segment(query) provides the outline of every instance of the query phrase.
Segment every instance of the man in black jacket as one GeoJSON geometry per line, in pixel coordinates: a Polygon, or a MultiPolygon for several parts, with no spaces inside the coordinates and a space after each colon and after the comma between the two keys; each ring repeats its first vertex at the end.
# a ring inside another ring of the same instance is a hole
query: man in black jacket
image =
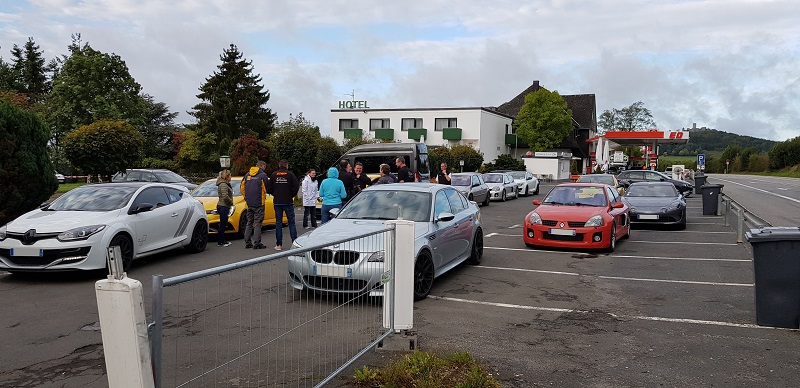
{"type": "Polygon", "coordinates": [[[295,221],[294,205],[293,201],[299,190],[299,182],[296,176],[292,172],[288,170],[288,162],[285,160],[280,160],[278,164],[279,168],[272,175],[268,187],[268,193],[274,195],[273,202],[276,219],[276,250],[282,250],[282,223],[283,215],[285,212],[287,219],[291,238],[293,242],[297,237],[295,221]]]}
{"type": "Polygon", "coordinates": [[[342,202],[344,204],[352,198],[356,191],[354,182],[354,178],[352,174],[352,167],[348,160],[344,159],[340,161],[338,180],[341,180],[344,185],[347,196],[342,202]]]}

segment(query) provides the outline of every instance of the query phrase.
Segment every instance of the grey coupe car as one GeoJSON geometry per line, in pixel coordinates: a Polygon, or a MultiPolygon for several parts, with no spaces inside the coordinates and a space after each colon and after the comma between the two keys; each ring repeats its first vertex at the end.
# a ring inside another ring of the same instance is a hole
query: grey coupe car
{"type": "Polygon", "coordinates": [[[493,200],[506,201],[507,198],[518,198],[518,188],[513,178],[508,173],[487,173],[482,176],[484,180],[489,187],[490,198],[493,200]]]}
{"type": "MultiPolygon", "coordinates": [[[[321,244],[384,229],[386,220],[401,219],[415,221],[415,238],[413,242],[415,255],[414,276],[414,300],[424,299],[429,293],[435,278],[466,261],[472,264],[480,264],[483,253],[483,237],[478,206],[450,186],[428,183],[408,183],[370,186],[359,193],[342,208],[331,221],[297,238],[293,244],[293,248],[321,244]]],[[[289,257],[288,271],[290,284],[296,289],[327,293],[378,296],[383,294],[381,276],[386,270],[384,266],[384,239],[367,237],[289,257]]]]}
{"type": "Polygon", "coordinates": [[[631,184],[623,197],[630,207],[630,219],[632,224],[648,224],[673,225],[682,229],[686,228],[686,204],[684,198],[671,182],[641,182],[631,184]]]}
{"type": "Polygon", "coordinates": [[[485,206],[489,205],[490,197],[488,185],[483,180],[481,174],[473,172],[466,173],[451,173],[451,185],[463,194],[470,200],[485,206]]]}

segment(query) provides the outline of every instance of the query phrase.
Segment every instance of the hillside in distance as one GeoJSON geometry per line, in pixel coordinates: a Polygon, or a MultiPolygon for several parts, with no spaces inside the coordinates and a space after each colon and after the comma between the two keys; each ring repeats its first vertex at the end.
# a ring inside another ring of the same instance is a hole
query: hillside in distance
{"type": "Polygon", "coordinates": [[[683,145],[665,145],[660,147],[660,151],[662,155],[665,153],[672,156],[683,155],[695,155],[699,153],[720,153],[728,147],[732,145],[744,148],[751,148],[755,149],[757,153],[765,153],[772,149],[777,142],[769,140],[746,136],[715,130],[705,130],[701,131],[691,131],[689,142],[683,145]]]}

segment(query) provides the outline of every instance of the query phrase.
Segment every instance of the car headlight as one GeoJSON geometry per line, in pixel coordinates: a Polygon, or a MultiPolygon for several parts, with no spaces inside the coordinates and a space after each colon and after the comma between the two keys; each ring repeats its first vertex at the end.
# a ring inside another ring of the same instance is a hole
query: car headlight
{"type": "Polygon", "coordinates": [[[369,259],[368,257],[368,262],[383,262],[384,260],[384,251],[377,251],[370,255],[369,259]]]}
{"type": "Polygon", "coordinates": [[[60,241],[67,241],[84,240],[97,233],[101,231],[105,228],[105,225],[93,225],[91,226],[85,226],[77,228],[72,229],[58,234],[57,239],[60,241]]]}
{"type": "Polygon", "coordinates": [[[297,240],[296,240],[292,242],[292,248],[302,248],[302,245],[297,242],[297,240]]]}
{"type": "Polygon", "coordinates": [[[669,210],[672,210],[681,208],[682,206],[681,202],[677,201],[673,201],[668,207],[669,210]]]}
{"type": "Polygon", "coordinates": [[[5,239],[7,235],[7,226],[5,225],[1,227],[0,228],[0,241],[6,240],[5,239]]]}
{"type": "Polygon", "coordinates": [[[496,186],[492,188],[491,187],[491,191],[495,192],[499,192],[501,189],[501,187],[500,186],[496,186]]]}
{"type": "Polygon", "coordinates": [[[584,227],[593,227],[602,226],[605,224],[601,215],[596,215],[592,217],[585,223],[584,227]]]}
{"type": "Polygon", "coordinates": [[[634,213],[636,212],[636,208],[634,207],[630,207],[629,210],[630,213],[634,213]]]}
{"type": "Polygon", "coordinates": [[[541,217],[535,212],[531,212],[531,213],[529,216],[529,223],[535,225],[541,225],[542,223],[541,217]]]}

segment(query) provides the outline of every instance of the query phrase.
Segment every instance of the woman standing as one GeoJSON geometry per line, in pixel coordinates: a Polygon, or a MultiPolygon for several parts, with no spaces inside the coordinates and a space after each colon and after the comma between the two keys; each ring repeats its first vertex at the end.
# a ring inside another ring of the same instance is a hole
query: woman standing
{"type": "Polygon", "coordinates": [[[310,227],[315,228],[317,227],[316,215],[315,214],[316,202],[319,195],[319,186],[316,180],[316,173],[315,169],[310,169],[306,175],[302,182],[301,188],[303,199],[304,212],[303,221],[303,225],[304,229],[308,229],[309,227],[308,219],[310,218],[310,227]]]}
{"type": "Polygon", "coordinates": [[[339,181],[339,172],[334,166],[328,169],[328,176],[322,183],[319,188],[319,194],[322,199],[322,219],[321,224],[325,224],[330,218],[330,210],[342,207],[342,200],[348,197],[344,185],[340,179],[339,181]]]}
{"type": "Polygon", "coordinates": [[[226,241],[225,234],[227,227],[230,210],[233,205],[233,192],[230,184],[231,178],[231,171],[226,169],[221,171],[220,172],[216,183],[218,190],[218,197],[217,212],[219,216],[219,224],[217,232],[218,236],[218,246],[228,246],[232,243],[226,241]]]}

